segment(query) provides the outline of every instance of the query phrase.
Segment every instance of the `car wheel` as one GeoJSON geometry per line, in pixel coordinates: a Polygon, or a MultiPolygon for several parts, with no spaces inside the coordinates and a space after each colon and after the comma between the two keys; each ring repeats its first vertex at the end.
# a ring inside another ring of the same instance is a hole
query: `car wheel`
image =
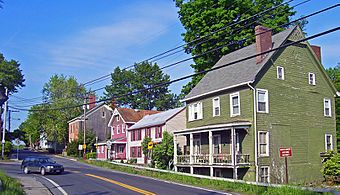
{"type": "Polygon", "coordinates": [[[29,170],[28,167],[24,167],[23,171],[25,174],[29,174],[29,170]]]}
{"type": "Polygon", "coordinates": [[[46,170],[43,166],[40,171],[41,175],[45,175],[46,174],[46,170]]]}

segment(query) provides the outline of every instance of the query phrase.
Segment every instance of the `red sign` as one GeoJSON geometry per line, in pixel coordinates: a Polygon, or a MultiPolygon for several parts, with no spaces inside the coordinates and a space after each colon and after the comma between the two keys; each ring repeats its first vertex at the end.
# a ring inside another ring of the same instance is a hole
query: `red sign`
{"type": "Polygon", "coordinates": [[[281,148],[279,149],[280,155],[280,157],[288,157],[292,156],[292,148],[281,148]]]}

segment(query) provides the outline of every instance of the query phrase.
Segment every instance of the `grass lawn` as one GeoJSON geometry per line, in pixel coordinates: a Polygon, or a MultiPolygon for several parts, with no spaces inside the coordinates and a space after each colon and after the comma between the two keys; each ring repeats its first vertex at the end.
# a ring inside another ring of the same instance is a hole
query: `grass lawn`
{"type": "Polygon", "coordinates": [[[0,179],[2,183],[2,191],[0,191],[0,194],[3,195],[23,195],[25,194],[19,181],[8,176],[1,170],[0,171],[0,179]]]}
{"type": "Polygon", "coordinates": [[[93,161],[85,160],[79,160],[82,162],[114,170],[128,173],[156,178],[163,180],[184,184],[200,187],[221,191],[230,192],[235,192],[243,194],[271,194],[275,195],[300,194],[306,195],[319,194],[319,193],[294,188],[286,187],[267,187],[259,186],[248,184],[240,183],[236,183],[225,181],[209,179],[192,177],[191,176],[181,175],[170,173],[157,172],[148,170],[137,169],[130,167],[121,166],[109,163],[110,162],[91,160],[93,161]]]}

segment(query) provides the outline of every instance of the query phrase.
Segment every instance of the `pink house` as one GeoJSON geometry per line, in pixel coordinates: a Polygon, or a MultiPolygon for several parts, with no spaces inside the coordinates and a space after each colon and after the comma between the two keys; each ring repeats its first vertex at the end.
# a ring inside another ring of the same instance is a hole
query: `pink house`
{"type": "Polygon", "coordinates": [[[108,124],[108,125],[111,129],[111,139],[107,141],[105,145],[111,145],[111,146],[108,150],[108,155],[109,153],[108,159],[115,160],[126,160],[127,136],[127,129],[143,118],[144,116],[154,114],[159,112],[160,111],[146,110],[138,110],[127,108],[115,108],[115,109],[111,118],[108,124]]]}

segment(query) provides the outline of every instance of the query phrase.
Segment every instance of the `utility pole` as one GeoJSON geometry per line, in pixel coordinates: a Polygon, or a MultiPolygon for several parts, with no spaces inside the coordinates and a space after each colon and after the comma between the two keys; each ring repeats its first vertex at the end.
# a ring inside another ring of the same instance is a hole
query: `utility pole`
{"type": "MultiPolygon", "coordinates": [[[[5,107],[4,114],[4,123],[3,127],[2,142],[2,148],[1,155],[2,159],[4,159],[4,155],[5,139],[6,123],[6,115],[8,107],[7,100],[5,103],[4,109],[5,107]]],[[[8,90],[9,89],[5,88],[5,96],[8,96],[8,90]]]]}
{"type": "MultiPolygon", "coordinates": [[[[15,112],[19,112],[20,111],[12,110],[8,110],[8,130],[10,133],[11,127],[11,113],[15,112]]],[[[14,119],[17,120],[21,120],[19,119],[14,119]]]]}
{"type": "Polygon", "coordinates": [[[87,99],[85,95],[84,102],[84,118],[83,131],[83,135],[84,133],[83,138],[84,142],[83,149],[84,150],[83,153],[83,158],[86,159],[86,111],[87,101],[86,101],[87,99]]]}

